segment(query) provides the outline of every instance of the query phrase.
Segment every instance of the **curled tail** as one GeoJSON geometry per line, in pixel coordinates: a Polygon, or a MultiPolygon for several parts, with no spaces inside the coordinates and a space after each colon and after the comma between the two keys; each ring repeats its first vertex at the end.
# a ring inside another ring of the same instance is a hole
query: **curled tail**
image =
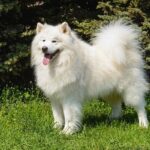
{"type": "Polygon", "coordinates": [[[143,72],[144,66],[144,62],[142,56],[140,44],[138,40],[139,35],[140,31],[139,29],[122,21],[118,20],[120,21],[114,22],[101,29],[100,31],[96,33],[96,37],[93,40],[93,45],[99,54],[102,54],[110,65],[113,64],[113,66],[116,66],[122,69],[120,70],[124,72],[122,73],[127,75],[125,76],[132,76],[132,81],[134,81],[131,85],[136,83],[139,88],[140,86],[141,92],[145,93],[148,89],[147,83],[145,77],[144,70],[143,72]]]}
{"type": "MultiPolygon", "coordinates": [[[[113,22],[99,30],[95,35],[95,37],[92,42],[93,46],[95,46],[98,50],[102,52],[108,56],[108,59],[113,59],[119,64],[125,63],[130,59],[129,56],[132,57],[134,56],[128,53],[134,53],[135,58],[130,58],[133,59],[135,59],[135,61],[140,61],[136,63],[142,63],[143,66],[141,55],[140,52],[140,48],[138,40],[139,34],[139,29],[131,25],[129,25],[125,22],[121,20],[118,21],[114,22],[113,22]]],[[[133,61],[134,64],[134,61],[132,60],[130,61],[133,61]]]]}

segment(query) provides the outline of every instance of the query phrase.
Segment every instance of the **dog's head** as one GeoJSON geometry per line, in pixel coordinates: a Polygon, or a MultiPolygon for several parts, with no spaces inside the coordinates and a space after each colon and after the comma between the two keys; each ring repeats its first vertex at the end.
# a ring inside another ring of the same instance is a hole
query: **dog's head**
{"type": "Polygon", "coordinates": [[[68,46],[72,46],[73,39],[72,32],[67,22],[65,22],[56,26],[53,26],[46,24],[37,23],[36,31],[36,35],[34,41],[34,45],[36,46],[36,50],[37,50],[42,54],[43,58],[42,60],[44,65],[48,65],[52,60],[58,57],[60,53],[66,49],[70,49],[69,48],[68,46]]]}

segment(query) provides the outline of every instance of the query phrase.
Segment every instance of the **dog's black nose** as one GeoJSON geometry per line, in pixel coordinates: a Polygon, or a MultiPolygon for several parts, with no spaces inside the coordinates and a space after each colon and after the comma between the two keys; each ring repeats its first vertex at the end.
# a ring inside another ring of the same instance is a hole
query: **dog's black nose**
{"type": "Polygon", "coordinates": [[[43,53],[46,53],[48,51],[48,47],[47,46],[43,46],[42,49],[43,53]]]}

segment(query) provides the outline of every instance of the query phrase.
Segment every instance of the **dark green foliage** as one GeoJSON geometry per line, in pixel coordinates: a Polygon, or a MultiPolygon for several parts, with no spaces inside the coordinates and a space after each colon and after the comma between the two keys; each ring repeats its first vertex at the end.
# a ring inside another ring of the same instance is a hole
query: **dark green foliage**
{"type": "Polygon", "coordinates": [[[30,47],[31,43],[34,33],[35,26],[38,21],[43,22],[47,22],[51,24],[55,24],[59,23],[63,21],[68,21],[71,27],[75,29],[85,40],[88,40],[92,33],[99,27],[110,22],[111,20],[115,20],[119,18],[123,18],[136,24],[141,28],[142,32],[140,39],[142,46],[146,63],[145,67],[150,76],[150,11],[150,2],[146,0],[95,0],[81,0],[83,1],[75,0],[29,0],[23,1],[13,0],[15,1],[7,0],[2,0],[0,3],[0,83],[5,83],[9,81],[22,82],[29,82],[29,80],[33,80],[33,76],[31,72],[30,63],[30,47]]]}

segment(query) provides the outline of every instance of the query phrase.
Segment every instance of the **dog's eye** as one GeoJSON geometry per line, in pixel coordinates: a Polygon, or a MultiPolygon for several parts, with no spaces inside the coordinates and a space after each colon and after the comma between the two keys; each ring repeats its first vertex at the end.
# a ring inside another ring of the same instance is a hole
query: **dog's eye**
{"type": "Polygon", "coordinates": [[[57,41],[56,40],[52,40],[52,43],[56,43],[57,41]]]}
{"type": "Polygon", "coordinates": [[[42,41],[45,42],[45,40],[42,41]]]}

